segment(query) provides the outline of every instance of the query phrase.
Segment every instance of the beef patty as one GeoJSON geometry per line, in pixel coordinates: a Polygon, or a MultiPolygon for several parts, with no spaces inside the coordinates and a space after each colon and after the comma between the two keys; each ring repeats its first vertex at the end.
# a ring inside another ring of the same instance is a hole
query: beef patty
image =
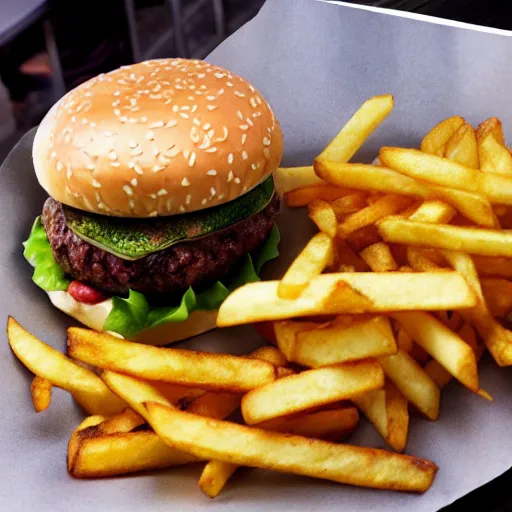
{"type": "Polygon", "coordinates": [[[124,295],[131,289],[147,294],[182,294],[190,286],[198,290],[224,277],[232,271],[240,261],[243,255],[258,248],[268,236],[275,222],[279,209],[279,199],[276,193],[268,206],[260,212],[230,227],[200,239],[179,243],[159,252],[153,253],[134,261],[125,260],[109,253],[83,240],[73,233],[66,223],[62,204],[49,197],[43,206],[42,221],[55,258],[67,274],[75,279],[110,293],[124,295]]]}

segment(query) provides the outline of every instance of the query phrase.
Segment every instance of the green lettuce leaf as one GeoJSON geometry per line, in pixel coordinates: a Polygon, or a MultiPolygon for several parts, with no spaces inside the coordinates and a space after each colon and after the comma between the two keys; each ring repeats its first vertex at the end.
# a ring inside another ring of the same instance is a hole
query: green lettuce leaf
{"type": "MultiPolygon", "coordinates": [[[[248,283],[260,280],[259,273],[266,263],[279,256],[278,246],[280,242],[279,229],[275,225],[268,238],[256,252],[246,255],[236,273],[223,282],[218,281],[205,291],[197,294],[190,287],[183,295],[179,305],[170,307],[151,307],[143,293],[130,290],[128,298],[112,297],[113,307],[104,325],[104,330],[115,332],[127,338],[133,338],[141,331],[164,324],[185,322],[194,310],[216,310],[233,290],[248,283]]],[[[65,278],[65,274],[54,258],[40,218],[35,221],[29,238],[24,244],[24,257],[35,267],[33,281],[46,291],[67,290],[70,281],[65,278]]]]}
{"type": "Polygon", "coordinates": [[[24,256],[30,264],[34,267],[34,271],[32,279],[38,286],[46,291],[64,291],[68,288],[70,281],[66,278],[63,270],[54,258],[52,250],[39,216],[33,224],[28,240],[23,243],[24,249],[24,256]]]}

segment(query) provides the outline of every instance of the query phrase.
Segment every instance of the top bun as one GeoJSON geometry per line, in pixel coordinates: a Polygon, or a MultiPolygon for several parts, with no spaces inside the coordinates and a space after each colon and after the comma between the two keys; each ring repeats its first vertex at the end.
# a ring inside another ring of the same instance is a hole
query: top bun
{"type": "Polygon", "coordinates": [[[199,60],[177,59],[163,59],[144,62],[118,69],[90,80],[65,95],[44,118],[37,131],[33,148],[33,160],[38,181],[51,197],[67,205],[99,214],[126,217],[144,217],[165,216],[204,209],[233,200],[259,184],[276,169],[281,160],[283,146],[282,133],[270,106],[250,83],[222,68],[199,60]]]}

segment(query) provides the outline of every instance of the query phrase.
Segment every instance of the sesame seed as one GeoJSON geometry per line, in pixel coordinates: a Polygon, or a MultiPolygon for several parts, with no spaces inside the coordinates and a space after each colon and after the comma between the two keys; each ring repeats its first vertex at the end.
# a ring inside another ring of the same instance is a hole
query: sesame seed
{"type": "Polygon", "coordinates": [[[176,145],[174,145],[168,148],[164,151],[164,155],[168,157],[173,158],[179,154],[180,152],[181,151],[174,146],[176,145]]]}
{"type": "Polygon", "coordinates": [[[179,209],[180,213],[184,213],[186,211],[184,206],[182,205],[180,205],[179,209]]]}
{"type": "Polygon", "coordinates": [[[166,205],[167,211],[169,211],[170,212],[172,208],[172,200],[171,198],[166,201],[166,205]]]}
{"type": "Polygon", "coordinates": [[[82,124],[88,124],[88,120],[85,118],[84,117],[81,121],[82,124]]]}
{"type": "Polygon", "coordinates": [[[212,153],[217,152],[217,148],[216,147],[213,147],[206,149],[205,152],[210,153],[212,153]]]}
{"type": "Polygon", "coordinates": [[[226,82],[226,85],[229,87],[233,87],[233,83],[231,82],[226,82]]]}
{"type": "Polygon", "coordinates": [[[161,189],[157,192],[157,196],[160,197],[164,196],[168,194],[168,191],[167,190],[162,188],[163,189],[161,189]]]}
{"type": "Polygon", "coordinates": [[[190,181],[185,177],[184,177],[181,182],[181,186],[186,187],[190,186],[190,181]]]}
{"type": "Polygon", "coordinates": [[[149,98],[152,99],[153,99],[157,100],[162,98],[162,95],[160,94],[149,94],[149,98]]]}
{"type": "Polygon", "coordinates": [[[134,163],[133,168],[133,169],[137,174],[141,175],[143,174],[143,170],[142,169],[138,163],[134,163]]]}
{"type": "Polygon", "coordinates": [[[202,90],[206,90],[207,89],[206,85],[201,85],[200,88],[202,90]]]}
{"type": "Polygon", "coordinates": [[[171,100],[173,99],[169,98],[163,103],[166,105],[171,103],[173,101],[171,100]]]}
{"type": "Polygon", "coordinates": [[[236,91],[232,92],[238,97],[243,98],[245,97],[245,94],[239,91],[234,90],[236,91]]]}
{"type": "Polygon", "coordinates": [[[63,165],[61,161],[57,161],[56,166],[57,171],[59,171],[59,172],[63,170],[63,165]]]}
{"type": "Polygon", "coordinates": [[[251,107],[256,108],[257,108],[257,103],[254,97],[251,97],[249,101],[249,102],[251,106],[251,107]]]}
{"type": "Polygon", "coordinates": [[[93,170],[95,169],[95,164],[91,162],[89,162],[86,167],[88,168],[86,169],[93,170]]]}
{"type": "Polygon", "coordinates": [[[238,109],[237,114],[239,118],[239,119],[243,121],[244,119],[244,117],[241,111],[239,110],[238,109]]]}
{"type": "Polygon", "coordinates": [[[135,206],[135,204],[133,200],[134,199],[129,199],[129,206],[131,210],[134,210],[135,206]]]}
{"type": "Polygon", "coordinates": [[[131,185],[134,187],[136,187],[138,185],[138,181],[137,178],[132,178],[130,181],[131,185]]]}
{"type": "Polygon", "coordinates": [[[112,101],[112,106],[114,107],[118,107],[120,105],[121,101],[118,99],[116,99],[113,103],[112,101]]]}
{"type": "Polygon", "coordinates": [[[254,124],[252,120],[248,117],[247,119],[246,117],[246,121],[248,125],[252,127],[253,125],[254,127],[254,124]]]}
{"type": "Polygon", "coordinates": [[[92,186],[95,188],[101,188],[101,184],[95,179],[92,179],[92,186]]]}
{"type": "Polygon", "coordinates": [[[117,160],[117,153],[115,151],[111,151],[108,153],[108,157],[109,159],[114,161],[117,160]]]}
{"type": "Polygon", "coordinates": [[[140,156],[143,152],[141,147],[139,146],[137,146],[129,152],[133,156],[140,156]]]}
{"type": "Polygon", "coordinates": [[[154,144],[152,151],[154,156],[158,156],[159,152],[160,152],[157,146],[155,145],[154,144]]]}
{"type": "Polygon", "coordinates": [[[244,145],[247,139],[247,135],[248,134],[244,133],[242,135],[241,141],[242,145],[244,145]]]}
{"type": "Polygon", "coordinates": [[[264,146],[263,153],[266,159],[270,159],[270,152],[268,148],[264,146]]]}
{"type": "Polygon", "coordinates": [[[218,107],[215,105],[210,105],[212,104],[206,106],[207,110],[212,111],[216,109],[218,107]]]}
{"type": "Polygon", "coordinates": [[[159,165],[157,164],[153,166],[152,171],[155,172],[159,172],[165,169],[165,166],[159,165]]]}
{"type": "Polygon", "coordinates": [[[120,167],[121,164],[119,162],[115,161],[114,162],[110,162],[110,165],[114,167],[120,167]]]}
{"type": "Polygon", "coordinates": [[[54,151],[52,151],[50,155],[50,158],[54,159],[55,157],[56,159],[56,152],[54,151]]]}
{"type": "Polygon", "coordinates": [[[190,158],[188,164],[191,167],[193,167],[195,163],[196,159],[196,153],[194,152],[192,152],[190,156],[190,158]]]}
{"type": "Polygon", "coordinates": [[[229,153],[228,156],[228,163],[231,164],[233,163],[234,158],[233,153],[229,153]]]}
{"type": "Polygon", "coordinates": [[[217,98],[213,95],[208,95],[206,99],[209,101],[213,101],[217,98]]]}
{"type": "Polygon", "coordinates": [[[180,111],[180,116],[185,119],[189,119],[190,116],[188,114],[181,112],[180,111]]]}
{"type": "Polygon", "coordinates": [[[256,96],[256,100],[259,105],[261,105],[262,101],[260,97],[258,96],[256,96]]]}
{"type": "Polygon", "coordinates": [[[216,194],[216,189],[213,187],[211,187],[210,190],[211,197],[214,197],[216,194]]]}
{"type": "Polygon", "coordinates": [[[184,90],[184,87],[178,84],[176,84],[175,87],[175,89],[180,90],[184,90]]]}
{"type": "Polygon", "coordinates": [[[152,198],[150,199],[155,199],[157,198],[156,194],[150,193],[152,194],[148,194],[148,197],[152,198]]]}
{"type": "Polygon", "coordinates": [[[214,75],[215,77],[220,79],[224,77],[226,75],[223,73],[217,72],[219,73],[215,73],[214,75]]]}
{"type": "Polygon", "coordinates": [[[194,101],[195,100],[194,96],[190,95],[186,98],[189,99],[190,101],[194,101]]]}
{"type": "Polygon", "coordinates": [[[248,159],[248,155],[246,151],[243,151],[242,154],[242,158],[243,160],[247,160],[248,159]]]}
{"type": "Polygon", "coordinates": [[[235,177],[234,181],[236,184],[240,184],[241,182],[240,178],[239,177],[235,177]]]}
{"type": "Polygon", "coordinates": [[[249,128],[250,127],[246,124],[243,124],[239,125],[239,128],[244,131],[248,130],[249,128]]]}
{"type": "Polygon", "coordinates": [[[116,108],[113,112],[115,116],[119,116],[121,115],[121,111],[120,110],[116,108]]]}
{"type": "Polygon", "coordinates": [[[176,120],[172,120],[168,121],[165,125],[165,128],[175,127],[178,124],[176,120]]]}
{"type": "Polygon", "coordinates": [[[220,95],[224,94],[225,90],[224,92],[224,89],[220,89],[219,91],[218,89],[218,95],[220,95]]]}
{"type": "Polygon", "coordinates": [[[107,206],[102,201],[98,201],[98,208],[102,209],[103,210],[108,210],[107,206]]]}
{"type": "Polygon", "coordinates": [[[208,170],[206,174],[211,176],[215,176],[217,175],[217,171],[213,169],[209,169],[211,170],[208,170]]]}
{"type": "Polygon", "coordinates": [[[253,163],[251,166],[253,170],[256,170],[259,166],[259,164],[257,163],[253,163]]]}
{"type": "Polygon", "coordinates": [[[255,90],[254,86],[250,85],[249,86],[250,91],[254,93],[255,91],[255,90]]]}
{"type": "Polygon", "coordinates": [[[191,199],[192,198],[191,194],[189,194],[186,196],[185,203],[187,206],[190,205],[191,199]]]}
{"type": "Polygon", "coordinates": [[[269,138],[268,137],[264,137],[263,140],[263,145],[266,146],[270,146],[271,144],[271,142],[269,138]]]}
{"type": "Polygon", "coordinates": [[[148,120],[146,116],[142,116],[140,119],[141,124],[142,123],[146,123],[148,120]]]}
{"type": "Polygon", "coordinates": [[[202,130],[206,130],[205,131],[210,129],[211,128],[211,124],[209,123],[205,123],[202,128],[204,129],[202,130]]]}
{"type": "Polygon", "coordinates": [[[70,180],[73,174],[71,167],[68,164],[67,169],[66,176],[68,180],[70,180]]]}
{"type": "Polygon", "coordinates": [[[122,116],[119,118],[120,122],[125,123],[129,121],[131,122],[135,122],[136,124],[137,120],[134,118],[130,118],[129,120],[127,116],[122,116]]]}
{"type": "Polygon", "coordinates": [[[159,163],[165,166],[167,166],[171,161],[171,159],[161,154],[160,154],[157,159],[159,163]]]}
{"type": "Polygon", "coordinates": [[[260,117],[262,114],[262,113],[258,111],[258,112],[253,113],[252,116],[254,118],[260,117]]]}
{"type": "Polygon", "coordinates": [[[186,111],[190,110],[190,107],[186,105],[182,106],[181,109],[182,111],[186,111]]]}
{"type": "Polygon", "coordinates": [[[191,108],[191,112],[195,113],[196,112],[198,107],[197,105],[193,105],[192,110],[191,108]]]}
{"type": "Polygon", "coordinates": [[[132,140],[130,140],[129,145],[129,147],[133,149],[137,147],[138,143],[136,141],[132,140]]]}
{"type": "Polygon", "coordinates": [[[188,159],[190,155],[190,151],[188,149],[184,149],[186,150],[183,150],[183,154],[186,159],[188,159]]]}
{"type": "Polygon", "coordinates": [[[200,79],[202,79],[206,77],[206,74],[204,73],[200,73],[196,76],[200,79]]]}
{"type": "Polygon", "coordinates": [[[128,185],[123,185],[122,189],[128,196],[132,196],[133,195],[133,191],[131,187],[128,185]]]}
{"type": "Polygon", "coordinates": [[[152,131],[148,131],[146,135],[146,139],[150,141],[154,140],[154,133],[152,131]]]}
{"type": "Polygon", "coordinates": [[[152,211],[149,215],[149,217],[157,217],[158,215],[158,211],[154,210],[156,211],[152,211]]]}
{"type": "Polygon", "coordinates": [[[227,181],[228,183],[232,181],[234,177],[233,172],[230,170],[227,177],[227,181]]]}
{"type": "Polygon", "coordinates": [[[201,203],[203,206],[206,205],[207,201],[206,197],[205,199],[204,197],[201,202],[201,203]]]}
{"type": "Polygon", "coordinates": [[[163,127],[165,123],[162,121],[157,121],[150,124],[150,128],[156,128],[163,127]]]}

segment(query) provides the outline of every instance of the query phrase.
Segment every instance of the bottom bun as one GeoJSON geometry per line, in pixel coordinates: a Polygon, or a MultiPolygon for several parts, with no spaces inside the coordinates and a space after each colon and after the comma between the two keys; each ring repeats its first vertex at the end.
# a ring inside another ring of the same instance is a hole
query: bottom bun
{"type": "MultiPolygon", "coordinates": [[[[196,310],[191,313],[185,322],[173,323],[166,324],[142,331],[129,340],[157,346],[163,346],[190,338],[216,328],[217,310],[210,311],[196,310]]],[[[97,331],[103,331],[104,324],[113,307],[112,300],[108,299],[97,304],[91,305],[77,301],[66,291],[50,291],[48,295],[53,305],[63,312],[76,319],[86,326],[97,331]]],[[[117,333],[109,332],[118,337],[123,337],[117,333]]]]}

